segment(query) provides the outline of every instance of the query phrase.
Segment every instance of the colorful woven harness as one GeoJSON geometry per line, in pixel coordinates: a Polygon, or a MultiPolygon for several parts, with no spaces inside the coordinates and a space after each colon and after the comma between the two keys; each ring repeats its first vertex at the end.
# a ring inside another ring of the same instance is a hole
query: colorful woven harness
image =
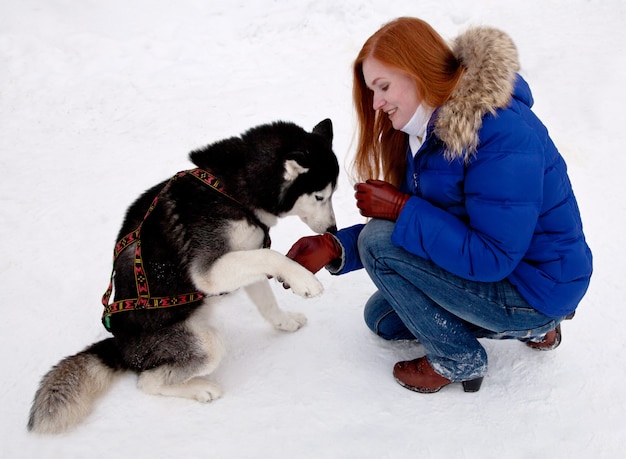
{"type": "Polygon", "coordinates": [[[191,170],[181,171],[172,177],[155,197],[138,227],[118,241],[114,248],[113,265],[120,253],[130,245],[135,243],[134,264],[134,269],[137,297],[113,302],[109,304],[113,289],[113,282],[115,270],[113,269],[108,287],[102,298],[103,309],[102,322],[106,329],[110,331],[110,316],[115,313],[140,309],[147,309],[164,308],[193,303],[201,300],[207,296],[199,291],[164,297],[154,297],[150,295],[150,291],[141,253],[141,240],[140,235],[143,224],[155,208],[161,196],[165,194],[176,180],[186,175],[192,176],[233,202],[246,211],[248,217],[264,230],[265,235],[264,248],[270,247],[269,228],[261,222],[254,214],[235,199],[225,192],[224,188],[216,177],[201,168],[196,168],[191,170]]]}

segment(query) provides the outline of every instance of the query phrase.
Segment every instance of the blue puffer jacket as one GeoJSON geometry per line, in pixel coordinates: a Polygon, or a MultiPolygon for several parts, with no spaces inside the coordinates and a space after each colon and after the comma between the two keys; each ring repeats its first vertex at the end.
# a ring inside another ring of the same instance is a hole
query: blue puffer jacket
{"type": "MultiPolygon", "coordinates": [[[[444,153],[451,142],[443,142],[437,131],[438,120],[454,112],[437,110],[430,122],[426,140],[413,159],[409,152],[406,178],[401,188],[412,195],[399,216],[392,237],[393,243],[463,278],[484,282],[494,282],[508,278],[518,289],[531,306],[551,317],[562,317],[574,311],[587,289],[592,271],[592,256],[584,237],[579,211],[567,173],[565,162],[552,142],[545,127],[531,110],[533,99],[528,85],[518,74],[512,80],[512,97],[506,107],[484,115],[477,129],[477,142],[474,155],[451,157],[444,153]]],[[[345,250],[344,263],[338,274],[362,268],[356,245],[362,224],[338,231],[337,236],[345,250]]],[[[451,135],[443,130],[443,137],[451,135]]]]}

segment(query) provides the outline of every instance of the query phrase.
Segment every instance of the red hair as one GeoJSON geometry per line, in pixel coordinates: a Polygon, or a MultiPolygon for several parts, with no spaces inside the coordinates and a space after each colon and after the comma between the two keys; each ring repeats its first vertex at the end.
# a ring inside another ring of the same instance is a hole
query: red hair
{"type": "Polygon", "coordinates": [[[403,17],[386,24],[369,38],[364,44],[353,65],[353,98],[358,120],[358,144],[353,164],[357,180],[363,181],[369,178],[381,178],[397,186],[403,181],[406,169],[406,134],[393,128],[390,120],[380,112],[373,110],[373,94],[366,85],[362,70],[363,62],[367,57],[372,57],[389,67],[402,71],[414,80],[420,97],[424,103],[432,107],[438,107],[449,99],[463,73],[463,68],[446,42],[430,25],[420,19],[403,17]]]}

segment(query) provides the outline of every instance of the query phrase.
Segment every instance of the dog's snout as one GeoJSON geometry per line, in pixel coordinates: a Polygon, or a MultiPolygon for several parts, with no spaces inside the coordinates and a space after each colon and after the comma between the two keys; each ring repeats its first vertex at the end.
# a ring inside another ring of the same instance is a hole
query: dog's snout
{"type": "Polygon", "coordinates": [[[335,234],[337,231],[337,226],[335,225],[331,225],[333,226],[329,226],[326,230],[326,232],[328,232],[332,234],[335,234]]]}

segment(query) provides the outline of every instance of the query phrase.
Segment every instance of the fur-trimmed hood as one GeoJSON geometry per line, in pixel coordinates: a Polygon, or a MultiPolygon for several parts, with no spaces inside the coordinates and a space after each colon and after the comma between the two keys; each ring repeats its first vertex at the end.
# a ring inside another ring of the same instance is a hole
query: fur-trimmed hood
{"type": "Polygon", "coordinates": [[[446,144],[446,156],[450,159],[463,158],[466,162],[476,151],[479,143],[478,132],[482,125],[482,118],[489,113],[494,113],[497,109],[506,107],[510,104],[520,66],[516,47],[509,35],[497,29],[488,27],[476,27],[468,30],[457,37],[451,44],[454,53],[466,69],[451,98],[439,108],[435,125],[435,134],[446,144]]]}

